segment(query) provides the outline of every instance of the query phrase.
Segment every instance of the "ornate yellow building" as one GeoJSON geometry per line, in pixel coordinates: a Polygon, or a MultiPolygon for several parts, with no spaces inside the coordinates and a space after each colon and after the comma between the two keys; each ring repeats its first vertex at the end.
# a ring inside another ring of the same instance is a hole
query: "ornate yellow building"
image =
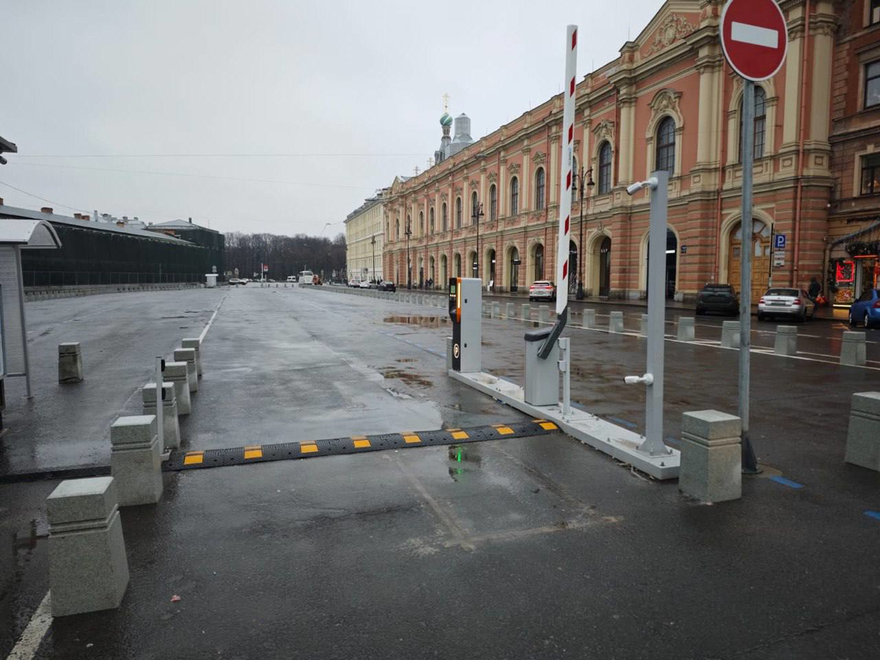
{"type": "Polygon", "coordinates": [[[384,243],[383,223],[384,219],[384,203],[381,191],[377,196],[368,199],[357,209],[347,216],[345,221],[346,251],[346,271],[348,280],[369,280],[379,281],[383,280],[382,258],[384,243]]]}

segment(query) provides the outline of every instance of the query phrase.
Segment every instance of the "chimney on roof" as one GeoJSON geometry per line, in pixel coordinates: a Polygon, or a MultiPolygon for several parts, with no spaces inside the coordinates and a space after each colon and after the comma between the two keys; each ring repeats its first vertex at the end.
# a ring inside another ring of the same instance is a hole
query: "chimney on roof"
{"type": "Polygon", "coordinates": [[[98,211],[95,209],[93,212],[94,221],[97,222],[98,222],[98,211]]]}
{"type": "Polygon", "coordinates": [[[52,214],[53,212],[53,208],[51,207],[42,207],[41,210],[42,213],[48,214],[52,214]]]}
{"type": "Polygon", "coordinates": [[[190,224],[192,224],[192,219],[190,216],[188,219],[190,224]]]}
{"type": "Polygon", "coordinates": [[[4,205],[4,201],[3,198],[0,198],[0,205],[4,205]]]}

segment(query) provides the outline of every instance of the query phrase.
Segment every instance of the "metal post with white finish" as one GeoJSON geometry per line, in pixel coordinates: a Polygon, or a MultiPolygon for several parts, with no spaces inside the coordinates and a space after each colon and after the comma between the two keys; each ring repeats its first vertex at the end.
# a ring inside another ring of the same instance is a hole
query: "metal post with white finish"
{"type": "Polygon", "coordinates": [[[562,403],[561,407],[563,416],[567,417],[571,414],[570,391],[570,337],[561,337],[558,341],[560,356],[558,364],[559,371],[562,373],[563,393],[562,403]]]}
{"type": "Polygon", "coordinates": [[[646,373],[642,376],[629,376],[624,379],[627,384],[646,384],[646,434],[638,450],[652,456],[662,456],[670,453],[663,440],[664,383],[665,317],[665,280],[668,183],[669,175],[667,171],[655,171],[647,181],[631,185],[626,191],[631,195],[647,187],[650,192],[649,258],[648,285],[648,308],[646,373]]]}

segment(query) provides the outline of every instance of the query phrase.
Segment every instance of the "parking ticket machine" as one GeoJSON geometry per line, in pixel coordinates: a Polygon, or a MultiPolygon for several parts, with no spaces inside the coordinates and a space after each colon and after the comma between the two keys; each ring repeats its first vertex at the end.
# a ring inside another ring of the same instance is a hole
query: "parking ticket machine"
{"type": "Polygon", "coordinates": [[[481,280],[476,278],[450,278],[448,307],[453,326],[452,357],[452,368],[456,371],[468,373],[481,371],[481,335],[482,295],[481,280]]]}

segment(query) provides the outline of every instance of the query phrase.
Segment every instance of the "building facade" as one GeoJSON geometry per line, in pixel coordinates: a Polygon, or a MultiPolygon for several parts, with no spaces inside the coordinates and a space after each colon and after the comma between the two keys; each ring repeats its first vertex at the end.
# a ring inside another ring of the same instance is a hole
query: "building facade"
{"type": "MultiPolygon", "coordinates": [[[[811,277],[823,278],[832,186],[830,128],[831,67],[838,21],[833,3],[823,0],[784,0],[781,5],[790,29],[787,62],[776,75],[756,88],[753,235],[744,241],[740,227],[741,201],[740,124],[743,83],[725,63],[718,37],[722,0],[668,0],[636,39],[623,44],[618,58],[584,77],[577,86],[574,141],[576,184],[572,212],[571,271],[581,279],[587,296],[643,298],[647,287],[648,191],[628,196],[624,188],[658,168],[670,171],[666,282],[667,295],[690,300],[706,282],[729,282],[740,290],[739,265],[742,248],[754,250],[752,292],[759,297],[768,284],[806,286],[811,277]],[[785,234],[788,244],[780,261],[772,258],[774,234],[785,234]]],[[[534,280],[553,279],[555,270],[562,112],[562,95],[558,95],[415,177],[394,180],[385,201],[385,272],[402,284],[409,278],[417,286],[432,278],[441,287],[450,275],[479,276],[498,291],[524,291],[534,280]]]]}
{"type": "Polygon", "coordinates": [[[880,287],[880,0],[852,0],[838,4],[839,27],[836,33],[836,48],[832,78],[830,145],[832,150],[832,171],[834,182],[829,217],[828,241],[826,247],[826,280],[831,299],[837,306],[847,306],[862,295],[867,289],[880,287]]]}
{"type": "Polygon", "coordinates": [[[347,216],[345,220],[346,254],[346,270],[348,280],[363,281],[383,281],[383,252],[385,244],[385,236],[383,232],[384,208],[383,192],[378,195],[365,201],[360,207],[347,216]]]}

